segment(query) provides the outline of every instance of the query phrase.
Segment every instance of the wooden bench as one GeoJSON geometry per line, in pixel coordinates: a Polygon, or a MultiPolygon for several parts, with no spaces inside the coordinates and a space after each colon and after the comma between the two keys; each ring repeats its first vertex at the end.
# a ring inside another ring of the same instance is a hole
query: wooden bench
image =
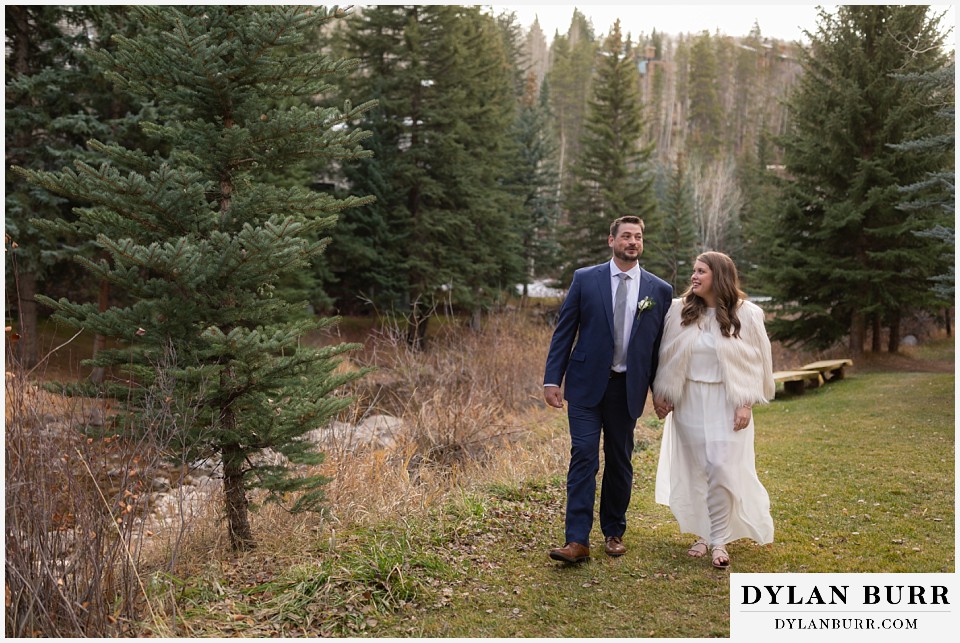
{"type": "Polygon", "coordinates": [[[811,370],[820,372],[824,377],[826,381],[840,380],[844,378],[844,367],[853,365],[852,359],[836,359],[834,360],[824,360],[811,363],[801,367],[802,370],[811,370]]]}
{"type": "Polygon", "coordinates": [[[783,388],[785,393],[796,394],[802,394],[807,387],[815,388],[823,385],[824,381],[820,371],[816,370],[793,370],[791,371],[778,371],[773,373],[775,383],[783,383],[783,388]]]}

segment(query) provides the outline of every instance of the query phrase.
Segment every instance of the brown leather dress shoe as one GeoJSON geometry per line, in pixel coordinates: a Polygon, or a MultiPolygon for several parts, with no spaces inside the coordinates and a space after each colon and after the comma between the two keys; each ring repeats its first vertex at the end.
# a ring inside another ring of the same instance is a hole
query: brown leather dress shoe
{"type": "Polygon", "coordinates": [[[573,563],[581,562],[589,559],[590,555],[589,547],[583,545],[575,542],[571,542],[560,548],[554,548],[549,551],[549,556],[551,559],[573,563]]]}
{"type": "Polygon", "coordinates": [[[626,548],[622,543],[621,537],[614,536],[606,537],[604,550],[607,555],[614,557],[621,556],[626,552],[626,548]]]}

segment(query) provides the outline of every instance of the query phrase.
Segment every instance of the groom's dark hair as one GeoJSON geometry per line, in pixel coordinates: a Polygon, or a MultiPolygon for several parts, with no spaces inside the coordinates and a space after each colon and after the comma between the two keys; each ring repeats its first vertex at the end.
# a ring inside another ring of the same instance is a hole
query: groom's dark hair
{"type": "Polygon", "coordinates": [[[639,217],[631,215],[626,215],[615,220],[611,223],[610,230],[610,237],[616,237],[620,226],[622,223],[635,224],[640,226],[642,232],[644,227],[644,221],[639,217]]]}

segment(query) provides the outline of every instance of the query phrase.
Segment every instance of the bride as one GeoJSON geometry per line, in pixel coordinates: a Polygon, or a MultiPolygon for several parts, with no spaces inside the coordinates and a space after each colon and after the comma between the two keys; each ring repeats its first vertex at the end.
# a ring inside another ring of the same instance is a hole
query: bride
{"type": "Polygon", "coordinates": [[[661,419],[666,418],[656,481],[656,502],[670,506],[682,532],[699,536],[686,553],[699,558],[711,550],[713,566],[723,570],[731,565],[726,545],[745,536],[761,544],[772,543],[774,530],[768,493],[756,475],[752,405],[772,400],[775,391],[770,343],[765,331],[763,311],[740,290],[736,266],[726,254],[707,251],[697,257],[690,286],[680,298],[674,300],[665,319],[656,380],[653,385],[655,410],[661,419]]]}

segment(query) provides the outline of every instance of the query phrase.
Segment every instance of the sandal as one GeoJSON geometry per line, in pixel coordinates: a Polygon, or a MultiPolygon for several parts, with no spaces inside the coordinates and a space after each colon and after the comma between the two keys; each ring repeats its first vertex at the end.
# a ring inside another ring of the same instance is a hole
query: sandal
{"type": "Polygon", "coordinates": [[[695,558],[699,558],[703,556],[707,553],[708,547],[706,541],[700,537],[687,549],[687,555],[695,558]]]}
{"type": "Polygon", "coordinates": [[[730,557],[724,545],[718,545],[713,547],[712,552],[712,563],[714,568],[721,569],[725,569],[729,567],[730,563],[730,557]]]}

